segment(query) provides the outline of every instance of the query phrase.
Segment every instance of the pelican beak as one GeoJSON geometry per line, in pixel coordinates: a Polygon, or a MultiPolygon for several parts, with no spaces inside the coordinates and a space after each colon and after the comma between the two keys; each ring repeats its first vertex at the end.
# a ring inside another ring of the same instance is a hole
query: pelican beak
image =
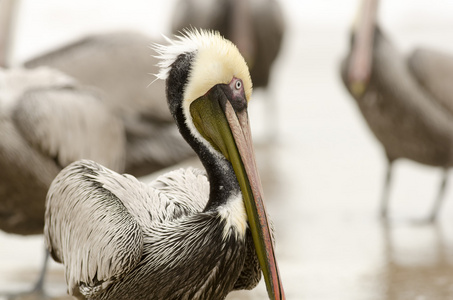
{"type": "Polygon", "coordinates": [[[358,22],[356,22],[354,30],[354,39],[352,47],[349,67],[348,72],[348,79],[351,91],[354,95],[360,97],[364,92],[368,84],[371,74],[374,34],[376,21],[377,5],[377,0],[365,0],[362,4],[358,18],[358,22]]]}
{"type": "Polygon", "coordinates": [[[251,132],[248,120],[247,103],[245,96],[237,95],[232,92],[234,88],[231,84],[219,84],[215,86],[203,96],[191,103],[190,112],[195,125],[199,132],[219,151],[231,162],[241,189],[244,203],[257,254],[264,277],[270,299],[285,299],[283,287],[281,282],[276,259],[267,215],[264,205],[262,187],[256,165],[254,151],[252,143],[251,132]]]}

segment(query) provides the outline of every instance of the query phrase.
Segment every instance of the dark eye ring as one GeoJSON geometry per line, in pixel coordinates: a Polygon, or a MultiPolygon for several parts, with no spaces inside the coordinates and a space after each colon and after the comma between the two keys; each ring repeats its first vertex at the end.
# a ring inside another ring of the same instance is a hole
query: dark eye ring
{"type": "Polygon", "coordinates": [[[242,82],[243,81],[240,80],[236,81],[235,86],[235,87],[238,91],[242,86],[242,82]]]}

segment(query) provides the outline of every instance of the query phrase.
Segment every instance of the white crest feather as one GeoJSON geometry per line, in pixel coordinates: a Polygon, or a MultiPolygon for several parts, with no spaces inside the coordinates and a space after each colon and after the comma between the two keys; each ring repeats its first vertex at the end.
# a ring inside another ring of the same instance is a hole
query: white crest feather
{"type": "Polygon", "coordinates": [[[234,77],[238,78],[242,80],[247,101],[250,101],[252,90],[252,83],[247,65],[244,59],[235,45],[230,41],[222,37],[217,31],[191,29],[182,31],[181,36],[176,36],[174,40],[165,37],[169,45],[154,45],[153,48],[159,55],[155,57],[161,60],[158,64],[160,68],[160,72],[156,75],[157,79],[166,79],[168,76],[173,63],[175,62],[179,55],[186,53],[194,53],[195,55],[190,67],[188,81],[185,87],[182,106],[187,125],[193,136],[207,145],[209,150],[216,155],[221,155],[211,146],[207,140],[202,137],[195,127],[191,118],[189,108],[192,102],[205,94],[213,87],[218,84],[229,84],[234,77]]]}
{"type": "Polygon", "coordinates": [[[169,45],[153,45],[153,49],[159,54],[155,57],[161,61],[158,64],[160,71],[156,76],[159,79],[167,79],[171,66],[180,54],[187,53],[196,53],[196,55],[189,74],[189,79],[184,96],[184,101],[190,102],[203,95],[211,88],[215,85],[221,83],[228,84],[234,76],[243,80],[247,100],[250,100],[252,89],[252,84],[247,64],[237,48],[234,44],[220,35],[217,31],[191,29],[182,31],[181,36],[176,36],[173,40],[164,36],[169,45]]]}

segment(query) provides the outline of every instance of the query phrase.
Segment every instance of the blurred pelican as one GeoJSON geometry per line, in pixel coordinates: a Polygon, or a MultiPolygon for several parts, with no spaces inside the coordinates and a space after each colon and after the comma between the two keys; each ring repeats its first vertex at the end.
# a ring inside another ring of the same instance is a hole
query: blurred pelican
{"type": "Polygon", "coordinates": [[[59,70],[73,77],[83,84],[99,88],[106,94],[107,104],[123,120],[127,136],[126,167],[125,171],[136,176],[142,176],[175,164],[195,154],[180,136],[169,112],[165,100],[165,88],[163,82],[156,82],[150,85],[153,80],[149,73],[157,73],[156,59],[151,56],[149,46],[153,40],[149,37],[141,33],[124,31],[89,35],[81,39],[37,57],[25,63],[25,67],[49,66],[59,70]]]}
{"type": "Polygon", "coordinates": [[[166,79],[168,105],[182,135],[198,155],[206,170],[182,169],[168,173],[147,185],[128,175],[121,175],[91,161],[83,160],[72,164],[61,172],[53,182],[47,197],[45,234],[48,247],[54,259],[64,264],[69,293],[81,299],[223,299],[233,289],[251,289],[258,283],[262,268],[270,298],[285,299],[278,272],[270,230],[262,200],[262,189],[256,166],[248,121],[247,108],[252,89],[249,72],[244,60],[234,45],[215,32],[194,30],[171,42],[169,46],[156,46],[161,58],[159,78],[166,79]]]}
{"type": "MultiPolygon", "coordinates": [[[[109,111],[95,91],[80,87],[74,80],[58,71],[43,67],[32,70],[22,69],[0,69],[0,229],[6,232],[24,235],[41,234],[44,226],[44,214],[45,196],[52,181],[62,168],[74,161],[84,158],[96,160],[118,171],[124,171],[126,145],[123,122],[109,111]]],[[[36,287],[38,293],[42,291],[46,262],[36,287]]]]}
{"type": "Polygon", "coordinates": [[[444,99],[438,97],[441,91],[437,89],[434,82],[443,75],[431,76],[429,80],[422,80],[421,76],[426,75],[428,70],[427,64],[422,64],[415,53],[408,64],[406,60],[389,41],[376,24],[377,0],[369,0],[363,2],[361,14],[352,35],[350,52],[342,64],[341,73],[344,83],[351,94],[356,100],[359,108],[371,130],[383,146],[388,160],[388,165],[381,203],[381,216],[387,219],[388,211],[388,202],[393,162],[398,159],[405,158],[427,165],[441,167],[445,170],[438,195],[429,217],[429,222],[435,220],[442,202],[448,176],[448,169],[453,165],[453,110],[445,109],[453,104],[452,94],[443,93],[444,99]],[[418,72],[413,72],[415,68],[419,68],[418,72]]]}
{"type": "MultiPolygon", "coordinates": [[[[268,107],[267,111],[268,120],[276,120],[276,105],[274,97],[269,95],[270,91],[269,86],[272,66],[280,51],[284,33],[284,19],[281,7],[276,0],[179,0],[175,7],[172,27],[173,33],[177,33],[186,28],[192,27],[217,30],[226,38],[232,41],[236,45],[248,64],[254,88],[266,88],[268,107]]],[[[275,136],[275,126],[269,126],[268,130],[271,136],[275,136]]],[[[269,124],[276,124],[270,121],[269,124]]]]}

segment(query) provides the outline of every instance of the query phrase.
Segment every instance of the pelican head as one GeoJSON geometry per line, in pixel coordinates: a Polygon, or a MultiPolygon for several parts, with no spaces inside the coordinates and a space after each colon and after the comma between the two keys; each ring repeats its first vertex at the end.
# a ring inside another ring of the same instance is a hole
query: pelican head
{"type": "Polygon", "coordinates": [[[365,91],[370,79],[372,68],[372,61],[374,36],[376,25],[376,17],[378,0],[364,0],[360,8],[353,30],[353,36],[351,48],[351,54],[348,66],[347,67],[347,75],[346,79],[349,87],[353,95],[357,97],[361,97],[365,91]]]}
{"type": "MultiPolygon", "coordinates": [[[[230,215],[229,221],[239,238],[244,238],[246,227],[250,226],[256,251],[265,280],[270,299],[284,299],[284,294],[278,271],[268,220],[262,197],[262,188],[256,165],[248,119],[247,108],[252,92],[252,84],[247,64],[235,45],[222,37],[218,32],[191,30],[172,40],[168,39],[169,45],[154,47],[159,54],[161,71],[156,77],[166,80],[168,104],[182,135],[198,154],[210,177],[210,173],[222,174],[225,165],[219,162],[228,162],[232,168],[241,192],[243,205],[230,215]]],[[[222,209],[223,203],[217,203],[225,183],[218,174],[218,182],[211,182],[211,191],[206,210],[222,209]]]]}

